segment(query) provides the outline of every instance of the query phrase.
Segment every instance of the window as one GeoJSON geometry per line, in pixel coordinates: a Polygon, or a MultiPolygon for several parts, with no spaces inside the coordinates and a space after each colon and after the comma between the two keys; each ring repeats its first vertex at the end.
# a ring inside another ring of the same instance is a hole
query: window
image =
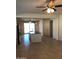
{"type": "Polygon", "coordinates": [[[28,33],[33,34],[35,33],[35,23],[34,23],[28,22],[30,23],[24,23],[24,33],[28,33]]]}

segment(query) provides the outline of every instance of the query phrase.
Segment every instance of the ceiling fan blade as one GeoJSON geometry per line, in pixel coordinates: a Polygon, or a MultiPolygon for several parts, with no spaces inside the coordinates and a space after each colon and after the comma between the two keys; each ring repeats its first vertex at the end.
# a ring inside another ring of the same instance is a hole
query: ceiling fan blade
{"type": "Polygon", "coordinates": [[[54,8],[53,7],[54,11],[58,11],[54,8]]]}
{"type": "Polygon", "coordinates": [[[55,7],[62,7],[62,4],[58,5],[55,5],[55,7]]]}
{"type": "Polygon", "coordinates": [[[58,11],[54,8],[50,8],[53,9],[55,10],[53,11],[58,11]]]}
{"type": "Polygon", "coordinates": [[[48,10],[47,9],[47,8],[43,10],[42,11],[48,10]]]}

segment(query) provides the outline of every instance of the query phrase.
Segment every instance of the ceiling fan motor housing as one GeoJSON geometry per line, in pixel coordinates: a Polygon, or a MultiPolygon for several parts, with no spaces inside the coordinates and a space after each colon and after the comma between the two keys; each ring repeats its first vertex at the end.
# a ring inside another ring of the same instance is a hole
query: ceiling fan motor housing
{"type": "Polygon", "coordinates": [[[55,8],[55,4],[54,1],[51,0],[48,5],[49,8],[55,8]]]}

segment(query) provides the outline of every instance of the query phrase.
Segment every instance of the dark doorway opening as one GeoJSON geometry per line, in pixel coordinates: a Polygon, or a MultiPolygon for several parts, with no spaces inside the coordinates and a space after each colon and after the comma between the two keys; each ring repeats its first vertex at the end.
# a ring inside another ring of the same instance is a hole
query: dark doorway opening
{"type": "Polygon", "coordinates": [[[53,20],[51,20],[50,23],[50,37],[53,38],[53,20]]]}

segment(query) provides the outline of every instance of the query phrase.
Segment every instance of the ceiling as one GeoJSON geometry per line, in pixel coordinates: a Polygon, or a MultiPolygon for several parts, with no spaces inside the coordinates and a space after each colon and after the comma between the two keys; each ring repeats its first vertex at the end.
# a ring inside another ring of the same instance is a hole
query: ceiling
{"type": "MultiPolygon", "coordinates": [[[[36,6],[39,6],[45,4],[46,0],[16,0],[16,14],[21,14],[25,13],[23,14],[28,13],[42,13],[43,8],[36,8],[36,6]]],[[[56,0],[55,3],[56,5],[61,4],[62,4],[62,0],[56,0]]],[[[59,7],[58,9],[57,7],[57,12],[61,13],[62,11],[61,7],[59,7]]]]}

